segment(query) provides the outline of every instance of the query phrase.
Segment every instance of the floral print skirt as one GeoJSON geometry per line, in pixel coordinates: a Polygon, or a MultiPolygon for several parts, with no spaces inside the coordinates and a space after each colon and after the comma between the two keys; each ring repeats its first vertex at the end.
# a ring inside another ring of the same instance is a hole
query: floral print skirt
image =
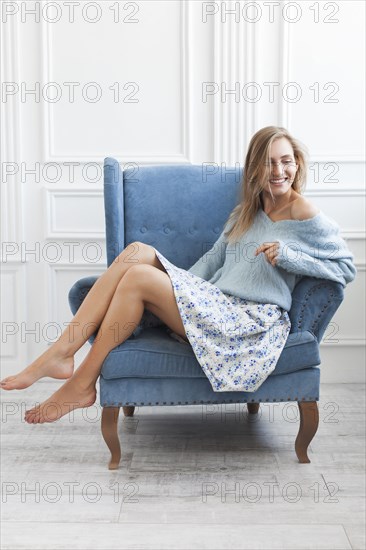
{"type": "MultiPolygon", "coordinates": [[[[227,294],[211,283],[173,264],[154,247],[157,256],[170,278],[178,307],[189,343],[180,336],[167,327],[169,335],[185,345],[191,345],[197,359],[215,392],[234,391],[255,392],[274,369],[285,345],[291,326],[288,312],[274,304],[260,303],[227,294]]],[[[140,328],[164,325],[162,321],[149,311],[145,310],[140,324],[140,328]]]]}

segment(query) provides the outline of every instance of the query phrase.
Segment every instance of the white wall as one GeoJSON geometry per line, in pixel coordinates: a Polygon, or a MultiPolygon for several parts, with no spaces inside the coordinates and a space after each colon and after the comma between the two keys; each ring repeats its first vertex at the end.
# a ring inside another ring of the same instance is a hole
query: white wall
{"type": "Polygon", "coordinates": [[[142,164],[224,162],[231,166],[238,162],[242,165],[249,140],[259,128],[271,124],[285,126],[308,147],[311,157],[306,196],[337,221],[356,259],[358,278],[346,288],[345,298],[321,344],[322,381],[361,382],[365,347],[364,166],[364,58],[363,37],[364,3],[359,1],[277,3],[162,1],[153,0],[140,2],[82,2],[74,7],[74,21],[70,23],[71,9],[66,2],[8,2],[2,4],[3,78],[9,94],[2,97],[2,208],[1,225],[3,246],[1,283],[3,376],[21,369],[43,352],[71,319],[67,298],[72,283],[83,276],[100,274],[106,269],[102,178],[102,158],[113,155],[122,163],[134,162],[142,164]],[[24,93],[39,86],[40,98],[24,93]],[[71,81],[76,83],[74,101],[70,100],[71,81]],[[119,82],[120,101],[114,102],[117,86],[119,82]],[[39,177],[26,172],[37,167],[39,177]],[[216,91],[213,95],[202,94],[206,88],[216,91]],[[102,94],[99,101],[92,102],[97,91],[102,94]],[[237,95],[223,93],[236,88],[237,95]],[[75,163],[72,179],[70,163],[75,163]],[[268,95],[273,85],[273,100],[268,95]],[[13,168],[15,175],[5,174],[13,168]]]}

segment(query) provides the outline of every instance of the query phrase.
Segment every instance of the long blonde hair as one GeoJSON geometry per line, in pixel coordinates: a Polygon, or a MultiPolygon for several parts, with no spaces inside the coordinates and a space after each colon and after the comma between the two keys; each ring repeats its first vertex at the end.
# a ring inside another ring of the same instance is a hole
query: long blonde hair
{"type": "MultiPolygon", "coordinates": [[[[301,195],[305,188],[306,180],[308,151],[305,145],[291,135],[285,128],[276,126],[268,126],[261,129],[254,134],[249,144],[244,167],[239,194],[239,203],[230,214],[226,224],[231,228],[224,235],[230,244],[240,239],[243,233],[249,229],[253,222],[257,212],[261,205],[261,194],[264,188],[268,188],[268,181],[270,176],[271,164],[270,154],[271,146],[274,141],[283,137],[287,139],[291,144],[294,152],[295,161],[298,167],[292,186],[292,188],[301,195]]],[[[275,202],[271,189],[270,190],[273,202],[275,202]]]]}

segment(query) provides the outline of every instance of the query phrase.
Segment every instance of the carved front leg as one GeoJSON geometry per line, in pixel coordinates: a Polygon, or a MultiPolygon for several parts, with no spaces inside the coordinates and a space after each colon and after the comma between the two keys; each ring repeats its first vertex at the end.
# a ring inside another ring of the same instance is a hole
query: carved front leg
{"type": "Polygon", "coordinates": [[[125,418],[126,417],[132,417],[134,413],[135,407],[136,406],[123,406],[123,410],[125,418]]]}
{"type": "Polygon", "coordinates": [[[307,454],[307,449],[317,430],[319,422],[319,416],[317,402],[315,401],[298,401],[300,416],[300,425],[298,434],[295,443],[295,450],[300,463],[309,463],[310,461],[307,454]]]}
{"type": "Polygon", "coordinates": [[[117,469],[121,458],[121,451],[120,444],[118,436],[118,419],[119,415],[120,407],[103,407],[102,414],[101,425],[101,429],[103,437],[111,453],[111,457],[108,468],[111,470],[117,469]]]}
{"type": "Polygon", "coordinates": [[[247,407],[249,415],[250,414],[257,414],[259,410],[259,403],[255,403],[251,402],[253,403],[247,403],[247,407]]]}

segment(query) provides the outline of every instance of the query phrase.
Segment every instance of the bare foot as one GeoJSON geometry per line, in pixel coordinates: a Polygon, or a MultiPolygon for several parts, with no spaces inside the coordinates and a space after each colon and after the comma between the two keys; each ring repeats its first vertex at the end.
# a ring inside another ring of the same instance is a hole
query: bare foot
{"type": "Polygon", "coordinates": [[[0,383],[0,388],[7,390],[24,389],[28,387],[41,378],[46,376],[57,379],[67,379],[72,376],[74,369],[74,357],[68,357],[56,352],[51,348],[45,352],[36,360],[22,371],[16,375],[5,377],[0,383]]]}
{"type": "Polygon", "coordinates": [[[41,404],[25,412],[25,421],[33,424],[37,423],[54,422],[66,414],[68,414],[74,409],[92,406],[96,399],[96,391],[95,386],[86,387],[81,385],[78,380],[74,377],[66,381],[62,387],[58,390],[49,398],[41,404]]]}

